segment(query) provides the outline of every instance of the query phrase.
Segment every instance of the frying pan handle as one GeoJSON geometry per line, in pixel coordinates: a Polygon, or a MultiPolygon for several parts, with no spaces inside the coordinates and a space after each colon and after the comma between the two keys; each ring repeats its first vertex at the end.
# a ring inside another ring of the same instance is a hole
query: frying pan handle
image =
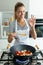
{"type": "Polygon", "coordinates": [[[39,53],[35,52],[34,51],[33,56],[37,56],[38,54],[39,53]]]}
{"type": "Polygon", "coordinates": [[[43,55],[42,51],[39,51],[39,52],[43,58],[43,55]]]}
{"type": "Polygon", "coordinates": [[[35,46],[43,58],[43,54],[41,50],[39,50],[39,46],[37,45],[35,45],[35,46]]]}

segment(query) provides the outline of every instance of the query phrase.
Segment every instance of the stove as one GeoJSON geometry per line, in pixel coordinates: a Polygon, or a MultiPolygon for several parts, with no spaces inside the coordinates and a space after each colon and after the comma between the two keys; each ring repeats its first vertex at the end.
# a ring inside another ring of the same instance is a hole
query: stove
{"type": "MultiPolygon", "coordinates": [[[[36,54],[32,57],[32,62],[27,63],[26,65],[43,65],[43,50],[36,51],[37,54],[36,54]]],[[[7,57],[7,60],[6,60],[6,58],[3,58],[2,60],[0,59],[0,61],[4,61],[5,62],[5,61],[8,61],[8,64],[10,65],[10,64],[9,64],[10,62],[9,62],[10,60],[13,61],[11,60],[12,58],[9,57],[9,56],[6,56],[7,57]]],[[[23,64],[19,64],[19,65],[23,65],[23,64]]],[[[8,53],[5,53],[5,54],[8,54],[8,53]]],[[[13,64],[11,63],[11,65],[13,64]]],[[[4,51],[5,52],[5,51],[4,51]]],[[[15,64],[14,64],[15,65],[15,64]]],[[[17,64],[18,65],[18,64],[17,64]]],[[[25,64],[24,64],[25,65],[25,64]]]]}

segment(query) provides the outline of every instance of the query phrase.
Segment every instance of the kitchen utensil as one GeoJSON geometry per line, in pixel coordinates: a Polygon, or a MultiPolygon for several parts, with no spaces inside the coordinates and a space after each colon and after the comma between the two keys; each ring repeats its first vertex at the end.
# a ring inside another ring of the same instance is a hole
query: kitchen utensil
{"type": "Polygon", "coordinates": [[[14,54],[13,52],[14,57],[13,60],[14,64],[17,64],[26,65],[28,60],[29,63],[30,62],[32,58],[36,51],[37,50],[33,47],[28,45],[22,44],[15,44],[14,49],[14,54]],[[22,51],[23,50],[28,50],[32,52],[32,55],[28,56],[30,55],[26,56],[18,56],[16,55],[16,51],[22,51]],[[16,61],[17,58],[18,61],[16,61]],[[25,62],[26,62],[26,63],[25,64],[25,62]]]}
{"type": "Polygon", "coordinates": [[[35,45],[35,46],[43,58],[43,54],[42,51],[39,50],[39,46],[37,45],[35,45]]]}
{"type": "Polygon", "coordinates": [[[34,54],[36,51],[37,50],[33,47],[28,45],[22,44],[15,44],[14,49],[14,54],[13,52],[14,58],[16,58],[22,60],[24,60],[28,58],[31,58],[34,54]],[[23,50],[28,50],[33,53],[31,54],[33,55],[27,56],[18,56],[16,55],[16,51],[22,51],[23,50]]]}

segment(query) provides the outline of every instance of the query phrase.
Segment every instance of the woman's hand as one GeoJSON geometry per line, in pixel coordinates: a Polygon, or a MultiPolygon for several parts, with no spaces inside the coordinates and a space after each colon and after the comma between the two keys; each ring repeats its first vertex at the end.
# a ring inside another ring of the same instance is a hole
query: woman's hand
{"type": "Polygon", "coordinates": [[[10,44],[16,35],[16,33],[12,33],[8,35],[8,41],[10,44]]]}
{"type": "Polygon", "coordinates": [[[32,14],[31,17],[29,21],[29,24],[31,28],[34,28],[35,26],[36,19],[35,18],[32,14]]]}
{"type": "Polygon", "coordinates": [[[11,47],[9,43],[7,46],[7,50],[8,49],[11,47]]]}

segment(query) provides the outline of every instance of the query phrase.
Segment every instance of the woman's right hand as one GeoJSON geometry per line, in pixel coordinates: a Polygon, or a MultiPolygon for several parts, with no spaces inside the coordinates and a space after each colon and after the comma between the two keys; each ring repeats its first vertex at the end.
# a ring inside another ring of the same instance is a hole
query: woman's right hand
{"type": "Polygon", "coordinates": [[[16,33],[12,33],[8,35],[8,41],[10,44],[16,35],[16,33]]]}

